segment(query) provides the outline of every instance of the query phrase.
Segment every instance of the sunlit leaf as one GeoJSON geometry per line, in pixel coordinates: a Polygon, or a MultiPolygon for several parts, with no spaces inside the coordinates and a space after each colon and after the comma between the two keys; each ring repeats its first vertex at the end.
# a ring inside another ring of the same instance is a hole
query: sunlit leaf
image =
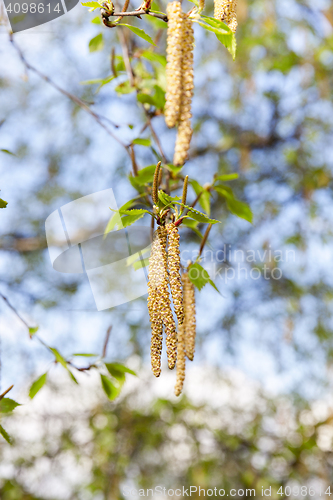
{"type": "Polygon", "coordinates": [[[121,23],[118,25],[128,27],[132,32],[146,41],[153,45],[155,45],[155,44],[149,35],[144,32],[145,31],[141,29],[131,25],[123,23],[121,23]]]}
{"type": "Polygon", "coordinates": [[[143,146],[148,147],[151,145],[151,140],[148,138],[137,138],[132,141],[133,145],[134,144],[143,146]]]}
{"type": "Polygon", "coordinates": [[[20,406],[20,404],[13,400],[5,397],[0,400],[0,413],[9,413],[13,411],[17,406],[20,406]]]}
{"type": "Polygon", "coordinates": [[[198,263],[193,263],[195,264],[191,264],[189,268],[188,275],[192,283],[197,287],[199,291],[208,283],[219,293],[220,293],[214,282],[211,279],[208,272],[198,263]]]}
{"type": "Polygon", "coordinates": [[[119,388],[116,387],[108,377],[102,374],[100,375],[101,379],[102,386],[107,396],[110,400],[113,400],[118,396],[119,392],[119,388]]]}
{"type": "Polygon", "coordinates": [[[246,220],[252,224],[253,215],[251,210],[249,206],[245,203],[235,198],[232,189],[228,186],[214,186],[215,191],[221,196],[225,198],[227,203],[228,208],[230,212],[237,216],[246,220]]]}
{"type": "Polygon", "coordinates": [[[99,51],[103,49],[104,45],[104,41],[103,34],[101,33],[99,34],[90,40],[89,45],[89,51],[92,52],[99,51]]]}
{"type": "Polygon", "coordinates": [[[6,207],[8,204],[9,203],[4,200],[0,198],[0,208],[6,208],[6,207]]]}
{"type": "Polygon", "coordinates": [[[47,380],[47,373],[45,373],[39,377],[31,386],[29,392],[29,396],[32,400],[34,397],[38,392],[45,384],[47,380]]]}
{"type": "Polygon", "coordinates": [[[0,433],[6,441],[10,444],[12,444],[12,440],[11,438],[3,427],[0,424],[0,433]]]}

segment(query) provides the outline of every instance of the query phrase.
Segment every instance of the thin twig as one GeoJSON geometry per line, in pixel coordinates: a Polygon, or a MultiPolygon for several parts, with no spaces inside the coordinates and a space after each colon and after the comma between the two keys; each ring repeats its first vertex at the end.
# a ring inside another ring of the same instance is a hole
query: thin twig
{"type": "MultiPolygon", "coordinates": [[[[164,22],[168,22],[168,18],[166,14],[161,14],[152,12],[148,10],[141,9],[141,10],[132,11],[128,12],[115,12],[110,16],[108,17],[124,17],[128,16],[139,17],[143,15],[148,15],[163,20],[164,22]]],[[[118,20],[119,19],[115,20],[118,21],[118,20]]]]}
{"type": "Polygon", "coordinates": [[[110,325],[107,330],[105,339],[103,347],[102,356],[102,358],[105,358],[106,356],[108,343],[109,341],[112,328],[112,325],[110,325]]]}
{"type": "Polygon", "coordinates": [[[118,143],[124,147],[128,154],[130,154],[128,147],[105,125],[104,121],[107,121],[117,128],[118,126],[109,120],[108,118],[98,114],[91,109],[88,104],[76,96],[67,91],[58,85],[46,75],[41,72],[27,61],[21,50],[14,40],[12,32],[9,34],[10,41],[17,52],[22,62],[26,69],[31,71],[37,75],[46,82],[62,94],[64,95],[75,103],[93,117],[98,124],[105,130],[107,134],[117,141],[118,143]]]}
{"type": "Polygon", "coordinates": [[[10,390],[11,392],[11,390],[14,386],[15,385],[11,385],[9,388],[0,395],[0,399],[1,401],[10,390]]]}
{"type": "Polygon", "coordinates": [[[134,76],[133,71],[131,66],[129,52],[127,43],[123,29],[119,29],[119,37],[122,49],[124,62],[126,70],[130,83],[130,84],[133,88],[135,85],[134,76]]]}
{"type": "Polygon", "coordinates": [[[153,138],[159,150],[164,163],[167,163],[167,160],[161,145],[161,143],[153,127],[149,114],[145,108],[145,110],[146,114],[149,128],[150,128],[153,138]]]}
{"type": "Polygon", "coordinates": [[[204,234],[200,247],[199,252],[199,256],[201,256],[203,250],[208,238],[212,225],[211,223],[210,223],[207,228],[204,234]]]}
{"type": "Polygon", "coordinates": [[[0,296],[1,296],[8,306],[15,314],[20,320],[28,329],[28,331],[31,327],[23,318],[15,308],[5,296],[0,292],[0,296]]]}

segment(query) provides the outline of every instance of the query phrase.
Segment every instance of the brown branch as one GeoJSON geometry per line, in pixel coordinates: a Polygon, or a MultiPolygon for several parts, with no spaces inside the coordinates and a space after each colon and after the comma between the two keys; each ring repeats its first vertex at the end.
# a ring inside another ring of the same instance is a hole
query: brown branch
{"type": "Polygon", "coordinates": [[[110,136],[120,144],[124,147],[128,154],[130,154],[128,146],[123,143],[105,124],[104,121],[110,122],[115,128],[119,127],[109,119],[95,112],[90,108],[88,104],[76,96],[67,91],[58,85],[46,75],[41,72],[27,61],[23,53],[19,47],[16,43],[13,38],[13,34],[9,33],[10,41],[18,54],[22,62],[26,69],[34,73],[42,79],[49,84],[55,89],[68,98],[92,116],[95,120],[106,132],[110,136]]]}
{"type": "MultiPolygon", "coordinates": [[[[115,12],[111,15],[108,17],[120,17],[118,18],[127,17],[139,17],[143,15],[147,15],[163,20],[164,22],[168,22],[168,18],[166,14],[161,14],[152,12],[148,10],[142,9],[140,10],[133,11],[127,12],[115,12]]],[[[119,21],[118,20],[118,19],[114,21],[115,22],[119,21]]]]}
{"type": "Polygon", "coordinates": [[[28,329],[28,331],[31,327],[22,317],[12,304],[10,302],[7,298],[8,297],[4,296],[0,291],[0,295],[4,301],[5,301],[8,306],[15,314],[20,320],[28,329]]]}
{"type": "Polygon", "coordinates": [[[200,247],[199,252],[199,256],[201,256],[203,250],[208,238],[212,225],[211,223],[210,223],[207,228],[204,234],[200,247]]]}
{"type": "Polygon", "coordinates": [[[122,49],[124,62],[126,70],[129,80],[131,86],[133,87],[135,86],[134,75],[131,65],[128,47],[127,43],[123,29],[119,29],[119,36],[122,49]]]}
{"type": "Polygon", "coordinates": [[[110,325],[107,330],[105,339],[103,347],[102,356],[102,358],[105,358],[106,356],[108,343],[109,341],[112,328],[112,325],[110,325]]]}
{"type": "Polygon", "coordinates": [[[14,386],[15,385],[11,385],[9,388],[0,395],[0,399],[1,401],[10,390],[11,392],[11,390],[14,386]]]}

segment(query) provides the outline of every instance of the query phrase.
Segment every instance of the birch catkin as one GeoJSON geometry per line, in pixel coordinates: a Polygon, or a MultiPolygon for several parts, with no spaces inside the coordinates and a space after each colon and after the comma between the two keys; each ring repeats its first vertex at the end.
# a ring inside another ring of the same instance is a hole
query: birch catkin
{"type": "Polygon", "coordinates": [[[162,236],[161,231],[162,228],[158,228],[154,235],[149,262],[148,300],[148,309],[150,318],[152,335],[151,338],[151,365],[153,373],[157,378],[161,372],[161,357],[163,332],[162,309],[161,303],[158,299],[158,290],[165,277],[163,257],[163,247],[160,240],[162,236]]]}
{"type": "Polygon", "coordinates": [[[170,287],[175,311],[179,324],[183,324],[184,318],[183,297],[181,281],[180,270],[180,258],[179,235],[178,228],[173,222],[166,225],[168,236],[168,264],[170,287]]]}
{"type": "Polygon", "coordinates": [[[229,26],[230,29],[235,33],[238,25],[237,20],[236,10],[237,4],[237,0],[214,0],[214,17],[217,19],[222,21],[229,26]]]}
{"type": "Polygon", "coordinates": [[[192,361],[194,357],[195,346],[196,330],[196,319],[195,296],[195,288],[193,284],[189,278],[188,273],[183,273],[182,278],[184,297],[185,323],[184,321],[185,329],[185,346],[186,356],[192,361]]]}
{"type": "Polygon", "coordinates": [[[181,101],[182,87],[182,68],[181,64],[182,58],[183,32],[183,14],[181,9],[181,5],[179,1],[175,1],[168,3],[166,11],[168,18],[167,43],[167,61],[166,72],[167,86],[165,110],[165,119],[167,126],[171,128],[175,126],[179,118],[181,101]]]}
{"type": "Polygon", "coordinates": [[[183,26],[183,40],[182,44],[183,48],[181,69],[182,79],[182,89],[181,102],[179,116],[179,123],[176,141],[174,157],[174,165],[183,165],[187,158],[192,135],[191,120],[191,106],[193,94],[193,58],[194,36],[192,21],[185,16],[184,15],[183,26]]]}
{"type": "Polygon", "coordinates": [[[178,396],[180,395],[183,388],[185,377],[185,365],[186,361],[185,356],[185,328],[184,323],[178,326],[178,344],[177,357],[176,376],[175,395],[178,396]]]}
{"type": "Polygon", "coordinates": [[[157,299],[161,311],[161,315],[165,330],[168,364],[169,369],[173,369],[175,366],[177,355],[177,338],[176,327],[171,308],[171,304],[169,290],[169,285],[167,263],[166,245],[167,243],[167,231],[165,227],[159,227],[157,231],[160,243],[160,259],[159,264],[162,268],[161,278],[157,290],[157,299]]]}

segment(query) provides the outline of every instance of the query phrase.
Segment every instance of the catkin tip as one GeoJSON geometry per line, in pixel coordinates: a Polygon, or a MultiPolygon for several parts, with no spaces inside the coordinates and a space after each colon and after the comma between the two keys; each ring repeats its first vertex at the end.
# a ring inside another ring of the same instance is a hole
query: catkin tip
{"type": "Polygon", "coordinates": [[[237,6],[237,0],[214,0],[214,17],[228,25],[231,30],[235,33],[238,25],[237,20],[236,8],[237,6]]]}

